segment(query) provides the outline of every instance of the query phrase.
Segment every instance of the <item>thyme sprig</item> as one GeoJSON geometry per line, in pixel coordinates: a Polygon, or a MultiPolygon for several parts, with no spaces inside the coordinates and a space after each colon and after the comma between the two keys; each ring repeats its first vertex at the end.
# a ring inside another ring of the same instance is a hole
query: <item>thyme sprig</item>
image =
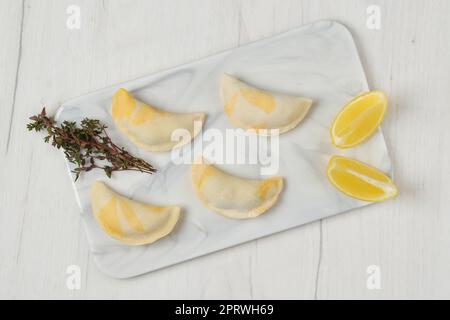
{"type": "Polygon", "coordinates": [[[122,147],[118,146],[112,142],[106,131],[107,126],[99,122],[99,120],[86,118],[81,121],[79,127],[76,122],[69,121],[65,121],[58,125],[53,118],[48,116],[44,107],[40,114],[30,117],[31,122],[26,125],[29,132],[33,130],[37,132],[46,131],[47,135],[44,139],[44,141],[59,149],[63,148],[66,159],[77,167],[72,171],[75,175],[75,182],[83,172],[88,172],[94,169],[102,169],[109,178],[114,171],[123,171],[128,170],[137,171],[150,174],[157,172],[155,168],[144,160],[133,156],[122,147]]]}

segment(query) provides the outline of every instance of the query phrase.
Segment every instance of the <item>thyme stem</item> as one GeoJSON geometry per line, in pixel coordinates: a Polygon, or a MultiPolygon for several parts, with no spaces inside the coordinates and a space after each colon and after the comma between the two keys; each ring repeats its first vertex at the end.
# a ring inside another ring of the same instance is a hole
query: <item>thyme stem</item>
{"type": "Polygon", "coordinates": [[[99,120],[86,118],[81,121],[79,127],[76,122],[64,121],[58,126],[53,118],[48,116],[44,107],[40,114],[30,117],[31,122],[26,125],[29,132],[33,130],[37,132],[46,131],[47,135],[44,139],[44,141],[59,149],[63,149],[66,157],[69,162],[76,165],[76,168],[72,171],[75,175],[75,182],[83,172],[88,172],[94,169],[102,169],[108,177],[111,177],[112,172],[128,170],[151,174],[157,171],[152,165],[141,159],[133,156],[122,147],[120,147],[113,143],[106,131],[107,125],[101,124],[99,120]],[[100,160],[106,162],[106,164],[99,164],[100,160]]]}

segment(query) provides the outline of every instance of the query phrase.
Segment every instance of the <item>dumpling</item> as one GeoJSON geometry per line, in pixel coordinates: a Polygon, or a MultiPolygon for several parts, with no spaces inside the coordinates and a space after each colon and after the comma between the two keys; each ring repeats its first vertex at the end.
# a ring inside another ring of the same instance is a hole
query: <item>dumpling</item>
{"type": "Polygon", "coordinates": [[[283,188],[283,177],[272,177],[264,180],[244,179],[229,174],[202,160],[192,164],[191,170],[193,187],[197,195],[203,204],[208,208],[213,211],[229,218],[238,219],[243,219],[254,218],[262,214],[275,204],[283,188]]]}
{"type": "Polygon", "coordinates": [[[270,135],[270,129],[278,129],[280,134],[288,131],[294,128],[302,121],[312,105],[312,100],[304,97],[274,93],[253,87],[227,74],[223,74],[220,83],[220,95],[225,111],[233,126],[242,128],[255,130],[260,134],[270,135]]]}
{"type": "Polygon", "coordinates": [[[108,187],[102,182],[96,181],[91,188],[91,201],[92,211],[96,220],[104,231],[111,237],[123,243],[130,245],[140,245],[152,243],[169,234],[174,228],[180,217],[180,208],[176,206],[170,206],[162,207],[141,203],[122,196],[116,193],[108,187]]]}
{"type": "Polygon", "coordinates": [[[172,150],[177,144],[181,146],[180,141],[172,141],[172,132],[177,129],[186,129],[190,134],[191,139],[183,141],[182,145],[189,143],[201,130],[205,117],[204,113],[172,113],[159,110],[132,97],[127,90],[122,88],[117,90],[112,99],[111,114],[115,124],[120,131],[132,142],[146,151],[162,152],[172,150]]]}

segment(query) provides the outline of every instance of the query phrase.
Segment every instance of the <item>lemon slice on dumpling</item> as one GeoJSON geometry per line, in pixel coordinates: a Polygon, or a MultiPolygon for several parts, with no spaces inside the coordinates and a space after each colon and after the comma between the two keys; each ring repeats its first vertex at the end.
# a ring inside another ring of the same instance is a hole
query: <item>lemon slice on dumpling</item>
{"type": "Polygon", "coordinates": [[[127,90],[121,88],[116,91],[112,99],[111,115],[117,128],[133,143],[145,150],[157,152],[168,151],[177,146],[189,143],[201,130],[205,115],[202,113],[175,113],[167,112],[157,109],[134,98],[130,94],[127,90]],[[181,142],[176,140],[172,140],[172,133],[177,129],[184,129],[188,131],[190,135],[190,139],[185,139],[181,142]]]}
{"type": "Polygon", "coordinates": [[[176,206],[170,206],[162,207],[141,203],[122,196],[113,191],[102,182],[96,181],[91,188],[91,201],[92,211],[96,220],[104,231],[113,238],[123,243],[130,245],[140,245],[152,243],[169,234],[174,228],[180,216],[180,208],[176,206]]]}
{"type": "Polygon", "coordinates": [[[245,179],[231,175],[202,160],[193,163],[191,170],[193,187],[197,195],[203,204],[209,209],[226,217],[236,219],[243,219],[254,218],[262,214],[275,204],[283,188],[283,181],[282,177],[273,177],[263,180],[245,179]]]}
{"type": "Polygon", "coordinates": [[[245,83],[230,75],[223,74],[220,83],[220,96],[224,106],[224,110],[233,125],[244,129],[252,129],[257,131],[257,133],[270,135],[270,129],[278,129],[280,134],[288,131],[294,128],[302,121],[312,105],[312,100],[304,97],[274,93],[253,87],[245,83]]]}

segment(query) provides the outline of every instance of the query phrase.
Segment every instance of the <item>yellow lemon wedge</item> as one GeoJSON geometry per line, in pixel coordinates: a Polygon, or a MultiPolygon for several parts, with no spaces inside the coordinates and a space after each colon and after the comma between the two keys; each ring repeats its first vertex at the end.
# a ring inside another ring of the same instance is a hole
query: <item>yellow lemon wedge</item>
{"type": "Polygon", "coordinates": [[[234,219],[247,219],[257,217],[273,206],[276,202],[283,188],[283,178],[279,177],[273,177],[262,180],[240,178],[229,174],[202,160],[194,162],[191,169],[193,188],[201,201],[207,208],[226,217],[234,219]]]}
{"type": "Polygon", "coordinates": [[[339,191],[351,197],[368,202],[381,202],[387,200],[396,196],[398,192],[396,186],[390,178],[381,171],[361,162],[341,156],[333,156],[330,160],[327,167],[326,173],[329,180],[339,191]]]}
{"type": "Polygon", "coordinates": [[[96,220],[104,231],[111,237],[123,243],[130,245],[140,245],[152,243],[167,235],[172,231],[180,217],[180,208],[175,206],[160,207],[138,202],[122,196],[113,191],[102,182],[96,181],[91,188],[91,204],[93,213],[96,220]]]}
{"type": "Polygon", "coordinates": [[[334,120],[330,131],[332,142],[337,148],[348,148],[353,147],[361,143],[370,137],[376,130],[382,122],[387,109],[387,105],[388,103],[386,95],[380,91],[372,91],[358,96],[349,102],[339,113],[334,120]]]}

